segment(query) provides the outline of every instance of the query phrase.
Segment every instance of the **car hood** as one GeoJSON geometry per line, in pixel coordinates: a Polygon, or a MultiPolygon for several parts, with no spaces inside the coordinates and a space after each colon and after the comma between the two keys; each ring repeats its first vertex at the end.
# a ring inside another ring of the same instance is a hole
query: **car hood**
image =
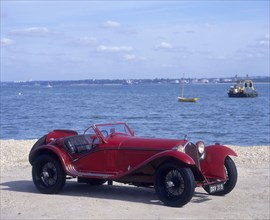
{"type": "Polygon", "coordinates": [[[150,138],[143,138],[133,137],[129,137],[122,141],[119,145],[119,149],[139,149],[137,148],[144,150],[168,150],[180,145],[183,145],[187,142],[184,140],[170,139],[150,138]]]}

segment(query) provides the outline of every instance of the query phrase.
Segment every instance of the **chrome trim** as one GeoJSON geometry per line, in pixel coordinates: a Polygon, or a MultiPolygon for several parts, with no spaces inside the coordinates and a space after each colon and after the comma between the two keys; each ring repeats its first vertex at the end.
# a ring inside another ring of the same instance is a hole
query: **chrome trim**
{"type": "Polygon", "coordinates": [[[76,177],[99,177],[105,179],[109,178],[110,177],[115,176],[111,174],[94,173],[90,173],[92,172],[86,173],[77,171],[75,167],[70,164],[66,167],[66,169],[68,173],[68,175],[70,175],[76,177]]]}
{"type": "Polygon", "coordinates": [[[184,149],[185,152],[185,148],[188,146],[186,145],[193,144],[191,141],[187,141],[185,145],[184,146],[183,145],[184,149]]]}
{"type": "Polygon", "coordinates": [[[201,153],[200,160],[204,160],[206,156],[206,152],[205,151],[202,155],[201,153]]]}

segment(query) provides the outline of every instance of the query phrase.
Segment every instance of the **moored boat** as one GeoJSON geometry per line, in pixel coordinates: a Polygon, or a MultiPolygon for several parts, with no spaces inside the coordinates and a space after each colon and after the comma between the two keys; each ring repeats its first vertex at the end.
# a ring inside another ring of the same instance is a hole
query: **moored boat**
{"type": "Polygon", "coordinates": [[[178,101],[183,102],[195,102],[199,99],[197,98],[190,98],[178,97],[178,101]]]}
{"type": "Polygon", "coordinates": [[[253,81],[251,80],[238,80],[235,85],[230,87],[229,91],[228,92],[228,96],[231,97],[238,97],[242,98],[247,97],[256,97],[258,96],[258,92],[255,90],[253,81]]]}
{"type": "Polygon", "coordinates": [[[184,87],[185,79],[184,81],[184,76],[183,74],[182,85],[182,95],[178,97],[178,101],[181,102],[194,102],[198,101],[198,98],[185,98],[184,95],[184,87]]]}

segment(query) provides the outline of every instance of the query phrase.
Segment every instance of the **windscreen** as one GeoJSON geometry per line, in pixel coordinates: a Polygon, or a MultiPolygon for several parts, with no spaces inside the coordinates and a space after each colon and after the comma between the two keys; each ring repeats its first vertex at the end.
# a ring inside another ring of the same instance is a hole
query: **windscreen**
{"type": "Polygon", "coordinates": [[[118,133],[126,134],[127,135],[132,136],[132,134],[128,128],[125,123],[121,123],[117,124],[108,124],[100,125],[96,125],[97,128],[100,132],[105,138],[110,135],[112,135],[118,133]]]}

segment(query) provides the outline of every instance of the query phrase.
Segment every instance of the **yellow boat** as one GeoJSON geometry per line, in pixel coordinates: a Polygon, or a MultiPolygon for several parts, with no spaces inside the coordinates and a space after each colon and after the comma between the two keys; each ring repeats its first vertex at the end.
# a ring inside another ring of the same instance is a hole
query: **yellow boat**
{"type": "Polygon", "coordinates": [[[178,101],[183,102],[194,102],[198,101],[198,98],[190,98],[178,97],[178,101]]]}
{"type": "Polygon", "coordinates": [[[194,102],[198,101],[198,98],[185,98],[184,95],[184,78],[183,76],[182,83],[182,96],[180,97],[178,97],[178,101],[181,102],[194,102]]]}

